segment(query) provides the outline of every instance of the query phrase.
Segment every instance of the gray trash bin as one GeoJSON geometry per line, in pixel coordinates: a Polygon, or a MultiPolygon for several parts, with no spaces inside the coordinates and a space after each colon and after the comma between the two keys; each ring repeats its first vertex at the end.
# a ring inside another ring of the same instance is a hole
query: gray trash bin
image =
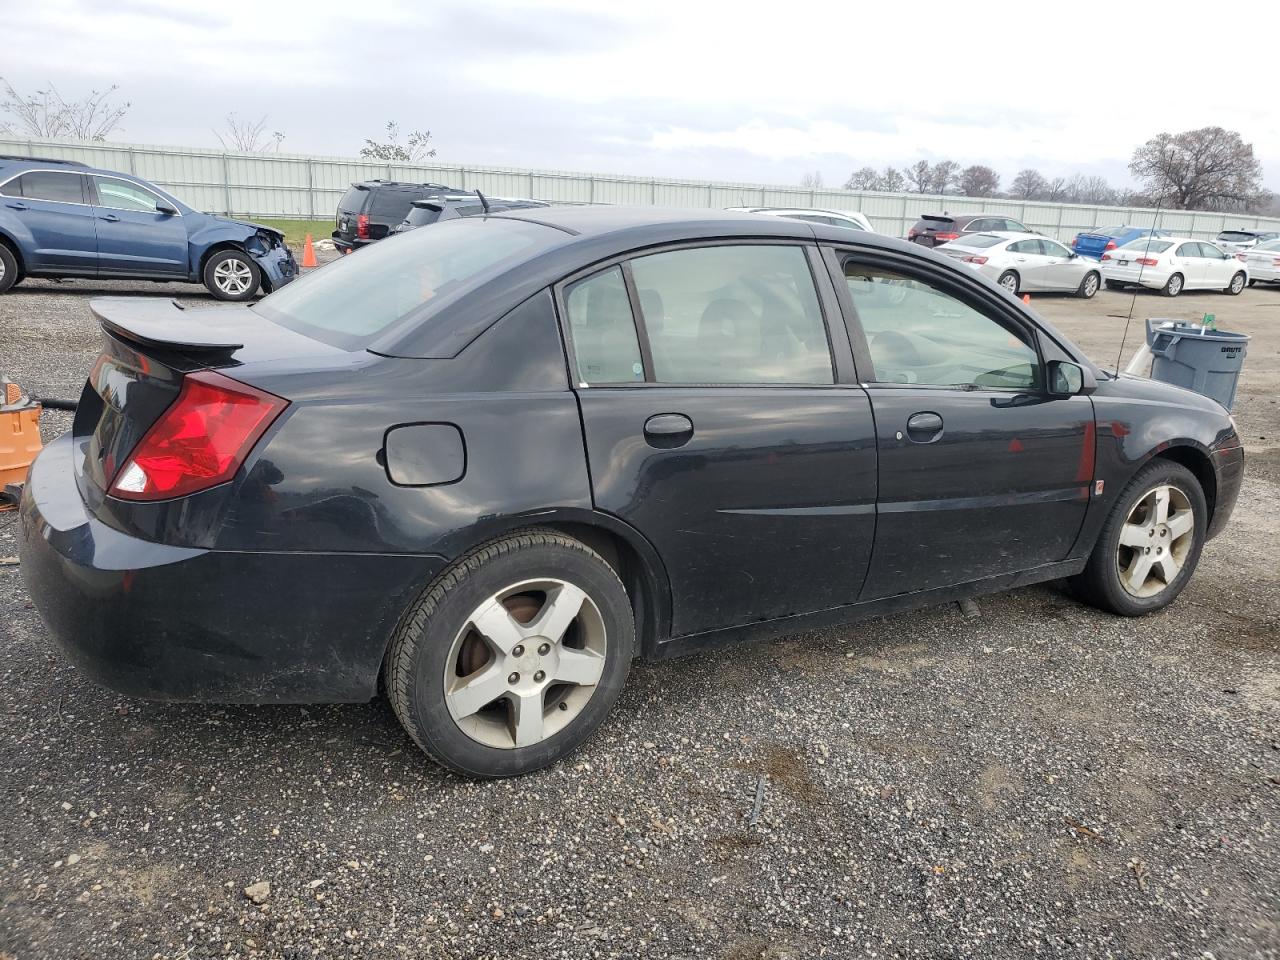
{"type": "Polygon", "coordinates": [[[1248,335],[1211,329],[1194,322],[1151,318],[1146,321],[1148,347],[1152,355],[1151,378],[1189,389],[1216,400],[1229,410],[1233,404],[1239,377],[1247,351],[1248,335]]]}

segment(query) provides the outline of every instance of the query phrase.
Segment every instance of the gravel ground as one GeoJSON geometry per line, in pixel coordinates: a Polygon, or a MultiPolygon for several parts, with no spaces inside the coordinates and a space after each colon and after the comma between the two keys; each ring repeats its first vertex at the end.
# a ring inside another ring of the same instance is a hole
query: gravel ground
{"type": "MultiPolygon", "coordinates": [[[[120,698],[85,681],[53,649],[12,564],[0,569],[0,959],[84,958],[555,957],[803,958],[814,957],[1280,957],[1280,469],[1280,291],[1248,290],[1242,297],[1137,298],[1136,316],[1218,314],[1220,326],[1254,334],[1237,414],[1249,449],[1249,474],[1232,525],[1208,546],[1189,592],[1169,610],[1130,622],[1077,605],[1055,584],[985,598],[972,619],[952,605],[635,670],[617,709],[598,736],[568,762],[517,781],[475,784],[444,774],[417,753],[382,700],[359,706],[246,708],[159,705],[120,698]]],[[[119,285],[30,283],[0,298],[0,366],[34,392],[75,397],[98,348],[84,293],[119,285]]],[[[1131,298],[1104,292],[1092,303],[1038,297],[1034,305],[1110,366],[1131,298]]],[[[16,554],[13,514],[0,517],[0,557],[16,554]]],[[[141,286],[135,292],[203,298],[195,288],[141,286]]],[[[66,429],[67,416],[46,414],[47,437],[66,429]]]]}

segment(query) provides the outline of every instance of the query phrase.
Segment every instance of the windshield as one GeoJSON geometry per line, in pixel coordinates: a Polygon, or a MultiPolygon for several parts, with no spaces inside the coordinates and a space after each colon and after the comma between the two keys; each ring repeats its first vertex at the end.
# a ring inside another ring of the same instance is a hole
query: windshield
{"type": "Polygon", "coordinates": [[[1126,225],[1102,226],[1087,232],[1093,235],[1105,237],[1115,237],[1127,232],[1130,228],[1126,225]]]}
{"type": "Polygon", "coordinates": [[[952,246],[981,249],[990,247],[1008,240],[1008,237],[1003,237],[990,234],[974,234],[963,237],[960,241],[953,241],[952,246]]]}
{"type": "Polygon", "coordinates": [[[1119,249],[1132,250],[1144,250],[1148,252],[1159,253],[1166,251],[1173,245],[1171,241],[1163,241],[1146,237],[1140,237],[1125,244],[1119,249]]]}
{"type": "Polygon", "coordinates": [[[361,349],[395,324],[423,321],[503,269],[559,243],[565,236],[555,229],[539,224],[496,218],[465,218],[437,223],[430,228],[401,234],[311,272],[261,300],[253,309],[270,320],[327,343],[346,349],[361,349]]]}
{"type": "Polygon", "coordinates": [[[1257,237],[1254,233],[1245,231],[1237,231],[1227,230],[1220,233],[1216,239],[1222,241],[1236,242],[1253,240],[1257,237]]]}

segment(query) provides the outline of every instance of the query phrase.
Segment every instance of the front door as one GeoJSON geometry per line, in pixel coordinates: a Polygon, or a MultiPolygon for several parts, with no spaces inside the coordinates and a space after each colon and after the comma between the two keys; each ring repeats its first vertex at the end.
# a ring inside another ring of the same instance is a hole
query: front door
{"type": "Polygon", "coordinates": [[[886,268],[874,260],[851,255],[841,261],[854,314],[871,369],[863,372],[875,417],[879,455],[877,522],[872,564],[861,598],[867,600],[1001,576],[1068,558],[1090,499],[1094,451],[1093,410],[1088,397],[1051,398],[1043,389],[1043,369],[1035,333],[968,281],[918,267],[886,268]]]}
{"type": "MultiPolygon", "coordinates": [[[[629,522],[656,547],[666,566],[672,595],[672,636],[678,637],[855,602],[865,576],[874,530],[876,437],[867,394],[854,382],[844,327],[828,332],[812,266],[822,266],[811,246],[781,243],[691,246],[640,256],[569,284],[560,292],[585,432],[595,506],[629,522]]],[[[827,315],[838,312],[829,293],[827,315]]]]}
{"type": "Polygon", "coordinates": [[[188,236],[181,213],[162,213],[157,208],[158,203],[169,204],[157,195],[133,182],[110,176],[91,175],[95,205],[93,209],[97,224],[97,245],[100,277],[126,276],[187,278],[188,272],[188,236]]]}
{"type": "Polygon", "coordinates": [[[23,245],[27,267],[33,271],[45,271],[61,275],[93,276],[96,272],[96,246],[95,223],[87,199],[84,175],[68,171],[49,171],[35,170],[22,174],[0,187],[0,200],[30,237],[23,245]]]}

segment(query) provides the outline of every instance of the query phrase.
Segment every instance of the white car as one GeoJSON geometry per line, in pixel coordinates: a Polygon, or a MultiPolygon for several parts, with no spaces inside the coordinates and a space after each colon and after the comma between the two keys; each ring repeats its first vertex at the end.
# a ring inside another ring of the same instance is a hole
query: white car
{"type": "Polygon", "coordinates": [[[726,208],[730,211],[756,213],[850,228],[870,232],[876,232],[867,218],[862,213],[852,211],[814,208],[748,207],[747,206],[726,208]]]}
{"type": "Polygon", "coordinates": [[[1171,297],[1179,295],[1183,290],[1200,289],[1218,290],[1235,295],[1240,293],[1247,284],[1250,275],[1246,263],[1212,243],[1183,237],[1139,238],[1103,255],[1100,265],[1107,287],[1113,289],[1135,284],[1158,290],[1171,297]]]}
{"type": "Polygon", "coordinates": [[[1214,242],[1219,246],[1231,252],[1243,251],[1262,243],[1280,238],[1280,232],[1248,229],[1241,228],[1237,230],[1224,230],[1217,235],[1214,242]]]}
{"type": "Polygon", "coordinates": [[[1249,282],[1280,282],[1280,239],[1263,242],[1244,253],[1245,263],[1249,273],[1249,282]]]}
{"type": "Polygon", "coordinates": [[[1098,262],[1080,256],[1059,242],[1037,234],[1001,231],[965,235],[935,248],[936,252],[958,259],[999,284],[1012,294],[1041,291],[1072,292],[1083,298],[1093,298],[1102,283],[1098,262]]]}

